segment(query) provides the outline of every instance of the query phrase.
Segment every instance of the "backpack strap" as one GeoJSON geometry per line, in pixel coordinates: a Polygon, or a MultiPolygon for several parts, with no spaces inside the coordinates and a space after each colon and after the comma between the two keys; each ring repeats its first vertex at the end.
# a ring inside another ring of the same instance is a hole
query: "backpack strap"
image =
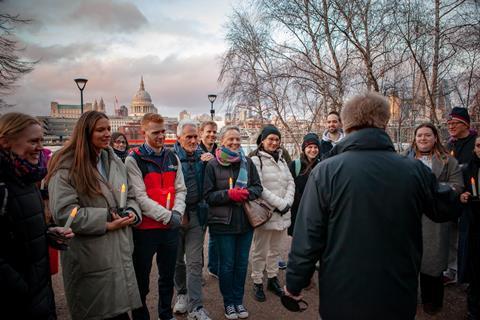
{"type": "Polygon", "coordinates": [[[301,163],[300,159],[296,159],[295,161],[294,159],[295,171],[295,177],[298,177],[300,173],[301,169],[301,163]]]}
{"type": "Polygon", "coordinates": [[[6,185],[4,182],[0,182],[0,216],[4,216],[6,212],[7,203],[8,199],[8,190],[6,185]]]}
{"type": "Polygon", "coordinates": [[[141,159],[140,154],[139,147],[135,148],[131,151],[131,155],[136,161],[137,165],[140,170],[142,174],[142,178],[145,178],[146,174],[147,176],[148,170],[147,165],[144,160],[141,159]]]}

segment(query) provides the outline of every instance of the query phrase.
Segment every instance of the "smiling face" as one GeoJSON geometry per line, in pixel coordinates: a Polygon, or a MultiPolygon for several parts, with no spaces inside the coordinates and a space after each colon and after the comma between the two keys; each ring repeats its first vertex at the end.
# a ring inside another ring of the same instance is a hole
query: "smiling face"
{"type": "Polygon", "coordinates": [[[145,139],[148,145],[158,151],[159,150],[163,147],[165,138],[165,131],[166,131],[163,123],[155,122],[151,121],[146,124],[142,130],[142,132],[145,136],[145,139]]]}
{"type": "Polygon", "coordinates": [[[240,134],[237,130],[231,129],[233,130],[228,130],[224,135],[221,142],[221,145],[226,147],[227,148],[232,151],[236,151],[239,150],[241,144],[240,143],[241,141],[240,134]]]}
{"type": "Polygon", "coordinates": [[[191,125],[185,125],[182,130],[182,135],[178,137],[178,141],[181,146],[186,152],[190,154],[194,153],[198,146],[198,138],[197,129],[195,126],[191,125]]]}
{"type": "Polygon", "coordinates": [[[306,147],[305,148],[304,152],[306,156],[309,161],[313,160],[317,157],[319,153],[319,149],[317,145],[315,144],[311,144],[306,147]]]}
{"type": "Polygon", "coordinates": [[[202,142],[207,146],[210,146],[214,144],[217,138],[217,127],[212,125],[206,125],[200,133],[202,142]]]}
{"type": "Polygon", "coordinates": [[[41,126],[37,124],[32,124],[23,130],[13,137],[7,138],[2,142],[2,147],[12,152],[22,159],[23,159],[34,165],[39,164],[40,154],[43,149],[43,131],[41,126]]]}
{"type": "Polygon", "coordinates": [[[113,143],[113,148],[120,151],[126,151],[127,141],[123,135],[119,135],[113,143]]]}
{"type": "Polygon", "coordinates": [[[450,119],[452,120],[447,121],[447,127],[449,135],[454,138],[463,138],[469,135],[469,128],[465,123],[455,119],[450,119]]]}
{"type": "Polygon", "coordinates": [[[339,117],[335,114],[331,114],[327,116],[327,121],[326,119],[327,125],[327,130],[331,133],[335,133],[340,129],[341,125],[339,117]]]}
{"type": "Polygon", "coordinates": [[[281,141],[279,136],[275,134],[269,134],[262,142],[264,150],[268,152],[275,152],[280,146],[280,141],[281,141]]]}
{"type": "Polygon", "coordinates": [[[437,140],[431,128],[426,127],[422,127],[417,130],[415,137],[415,142],[419,151],[427,153],[432,151],[437,140]]]}
{"type": "Polygon", "coordinates": [[[111,137],[111,129],[110,124],[108,119],[104,118],[100,118],[100,119],[96,121],[91,138],[91,142],[97,153],[100,153],[101,150],[107,148],[109,145],[111,137]]]}

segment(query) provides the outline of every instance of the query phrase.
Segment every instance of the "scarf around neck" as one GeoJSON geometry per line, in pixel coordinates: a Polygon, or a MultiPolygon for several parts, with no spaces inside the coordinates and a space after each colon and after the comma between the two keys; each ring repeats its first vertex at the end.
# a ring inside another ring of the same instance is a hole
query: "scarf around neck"
{"type": "Polygon", "coordinates": [[[25,183],[31,183],[40,181],[46,176],[47,172],[47,155],[45,151],[40,152],[40,158],[38,164],[31,164],[26,160],[21,158],[13,152],[5,150],[0,149],[0,160],[1,166],[8,174],[8,171],[12,172],[18,179],[25,183]]]}
{"type": "Polygon", "coordinates": [[[216,158],[220,165],[225,166],[229,166],[233,163],[237,163],[240,162],[240,168],[238,176],[235,182],[235,187],[243,188],[247,188],[248,180],[247,161],[242,148],[237,151],[233,151],[229,149],[224,146],[222,146],[216,149],[215,154],[216,158]]]}

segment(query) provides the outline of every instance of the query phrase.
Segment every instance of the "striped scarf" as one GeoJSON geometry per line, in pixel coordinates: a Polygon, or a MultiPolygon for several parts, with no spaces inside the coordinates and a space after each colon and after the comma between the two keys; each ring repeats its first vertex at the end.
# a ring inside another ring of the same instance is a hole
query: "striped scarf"
{"type": "Polygon", "coordinates": [[[217,161],[223,166],[229,166],[233,163],[240,162],[240,168],[238,176],[235,182],[235,187],[243,188],[247,188],[248,180],[247,161],[242,148],[237,151],[233,151],[223,146],[216,149],[215,153],[217,161]]]}

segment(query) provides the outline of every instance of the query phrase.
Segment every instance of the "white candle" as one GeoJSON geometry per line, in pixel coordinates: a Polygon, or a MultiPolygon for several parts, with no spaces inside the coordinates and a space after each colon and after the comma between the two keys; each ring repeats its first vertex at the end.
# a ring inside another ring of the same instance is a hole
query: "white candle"
{"type": "Polygon", "coordinates": [[[74,207],[71,212],[64,227],[66,229],[70,228],[72,222],[74,217],[76,216],[78,209],[77,207],[74,207]]]}
{"type": "Polygon", "coordinates": [[[126,207],[127,196],[126,192],[126,188],[125,184],[122,184],[121,190],[120,201],[120,208],[122,208],[122,209],[126,207]]]}
{"type": "Polygon", "coordinates": [[[171,198],[171,194],[170,191],[167,195],[166,205],[166,209],[170,210],[171,198]]]}
{"type": "Polygon", "coordinates": [[[45,186],[45,179],[42,179],[41,182],[40,190],[44,190],[45,186]]]}
{"type": "Polygon", "coordinates": [[[229,189],[233,189],[233,181],[232,177],[229,177],[229,189]]]}
{"type": "Polygon", "coordinates": [[[479,196],[478,195],[476,185],[475,180],[472,176],[471,181],[471,185],[474,198],[475,197],[479,196]]]}

